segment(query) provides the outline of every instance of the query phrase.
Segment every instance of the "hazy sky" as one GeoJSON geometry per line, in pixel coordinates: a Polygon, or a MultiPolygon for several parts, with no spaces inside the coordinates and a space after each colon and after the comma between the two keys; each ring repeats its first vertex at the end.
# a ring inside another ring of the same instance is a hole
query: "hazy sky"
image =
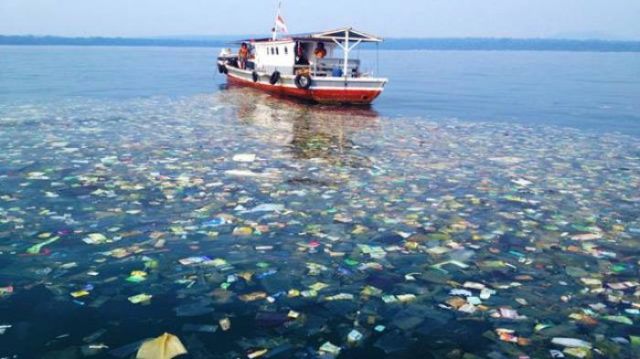
{"type": "MultiPolygon", "coordinates": [[[[351,25],[367,31],[389,37],[608,37],[626,39],[640,39],[640,0],[313,0],[283,0],[283,14],[291,32],[305,32],[351,25]]],[[[69,36],[116,36],[139,37],[145,36],[259,34],[268,32],[272,25],[277,0],[0,0],[0,34],[45,34],[69,36]]]]}

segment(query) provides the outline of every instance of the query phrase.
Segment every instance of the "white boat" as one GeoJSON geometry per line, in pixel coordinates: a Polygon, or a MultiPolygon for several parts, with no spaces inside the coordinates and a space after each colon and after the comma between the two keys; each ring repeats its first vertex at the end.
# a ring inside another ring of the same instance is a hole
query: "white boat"
{"type": "MultiPolygon", "coordinates": [[[[244,40],[237,43],[246,43],[251,53],[245,64],[240,62],[237,54],[230,49],[223,49],[218,58],[218,70],[227,76],[229,85],[249,86],[274,94],[293,97],[321,103],[348,104],[371,104],[383,91],[388,79],[373,76],[362,71],[360,60],[349,57],[355,47],[363,43],[382,43],[382,38],[364,33],[349,27],[335,30],[297,35],[288,35],[282,38],[277,38],[277,25],[271,38],[244,40]],[[319,44],[323,44],[327,55],[323,58],[316,58],[314,52],[319,44]]],[[[279,15],[275,19],[282,19],[279,15]]]]}

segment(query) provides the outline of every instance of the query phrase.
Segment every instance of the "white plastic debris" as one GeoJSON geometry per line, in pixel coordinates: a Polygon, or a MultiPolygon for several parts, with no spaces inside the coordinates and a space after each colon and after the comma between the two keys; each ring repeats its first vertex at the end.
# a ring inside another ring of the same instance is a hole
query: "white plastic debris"
{"type": "Polygon", "coordinates": [[[237,154],[233,156],[233,161],[238,162],[251,162],[255,161],[256,157],[256,155],[254,154],[237,154]]]}
{"type": "Polygon", "coordinates": [[[552,339],[552,343],[558,345],[566,347],[581,348],[586,348],[590,349],[592,348],[592,344],[586,341],[580,339],[572,338],[556,337],[552,339]]]}

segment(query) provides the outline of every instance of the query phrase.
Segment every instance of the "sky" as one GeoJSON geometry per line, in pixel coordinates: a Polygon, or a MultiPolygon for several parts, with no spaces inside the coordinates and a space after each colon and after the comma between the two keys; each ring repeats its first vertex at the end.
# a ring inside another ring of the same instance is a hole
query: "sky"
{"type": "MultiPolygon", "coordinates": [[[[640,40],[640,0],[314,0],[283,0],[282,12],[291,33],[325,30],[349,25],[365,31],[388,37],[500,37],[523,38],[596,38],[630,40],[640,40]]],[[[272,26],[277,4],[277,0],[0,0],[0,35],[26,35],[151,37],[182,35],[207,35],[266,34],[272,26]]]]}

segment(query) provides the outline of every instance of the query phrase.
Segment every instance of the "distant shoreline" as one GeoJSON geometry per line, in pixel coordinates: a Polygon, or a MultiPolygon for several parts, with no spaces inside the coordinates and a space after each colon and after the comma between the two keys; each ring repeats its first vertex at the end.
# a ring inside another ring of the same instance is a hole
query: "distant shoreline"
{"type": "MultiPolygon", "coordinates": [[[[640,52],[640,41],[579,40],[545,39],[475,38],[390,38],[380,45],[380,50],[463,50],[476,51],[480,50],[493,51],[562,51],[585,52],[640,52]]],[[[22,36],[0,35],[0,45],[29,46],[118,46],[141,47],[221,47],[230,46],[230,41],[226,39],[206,38],[183,39],[163,38],[128,38],[106,37],[69,37],[47,36],[22,36]]]]}

